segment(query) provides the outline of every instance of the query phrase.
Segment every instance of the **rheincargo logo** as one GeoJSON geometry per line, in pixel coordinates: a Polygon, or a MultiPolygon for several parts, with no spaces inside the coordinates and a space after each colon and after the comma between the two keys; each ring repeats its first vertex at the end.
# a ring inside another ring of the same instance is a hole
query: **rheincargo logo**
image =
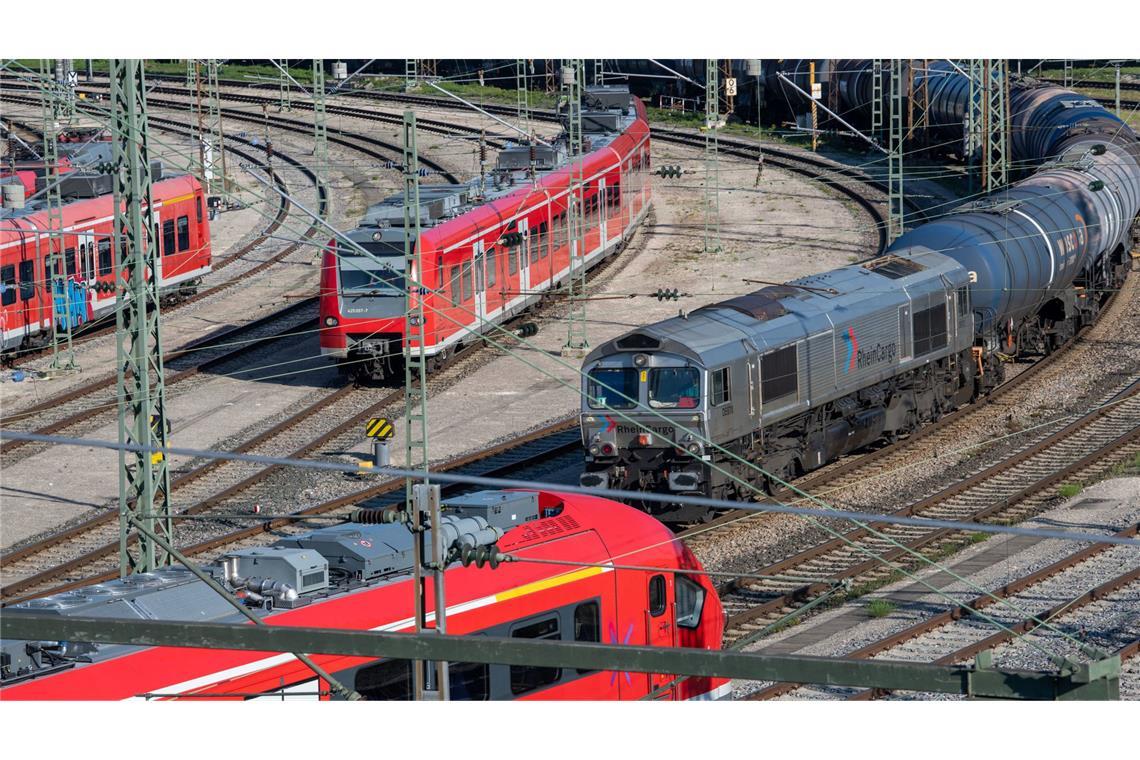
{"type": "Polygon", "coordinates": [[[868,349],[859,347],[859,343],[853,328],[849,327],[847,333],[843,336],[847,351],[844,371],[848,374],[854,370],[868,367],[874,364],[893,361],[897,355],[897,343],[880,343],[868,349]]]}

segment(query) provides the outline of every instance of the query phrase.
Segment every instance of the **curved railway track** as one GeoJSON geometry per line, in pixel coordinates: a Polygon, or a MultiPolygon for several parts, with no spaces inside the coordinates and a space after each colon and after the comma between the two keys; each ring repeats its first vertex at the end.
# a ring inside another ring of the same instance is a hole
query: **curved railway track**
{"type": "MultiPolygon", "coordinates": [[[[1132,378],[1127,385],[1088,413],[1058,429],[1046,430],[1016,453],[940,491],[893,511],[892,515],[917,516],[965,522],[992,520],[1015,521],[1053,494],[1052,489],[1063,482],[1103,472],[1121,458],[1140,450],[1140,378],[1132,378]]],[[[882,581],[894,572],[888,562],[908,563],[915,553],[935,551],[958,533],[952,529],[875,523],[845,533],[759,570],[757,574],[767,576],[795,576],[797,580],[739,577],[722,586],[722,600],[729,615],[725,641],[742,641],[842,583],[882,581]]]]}

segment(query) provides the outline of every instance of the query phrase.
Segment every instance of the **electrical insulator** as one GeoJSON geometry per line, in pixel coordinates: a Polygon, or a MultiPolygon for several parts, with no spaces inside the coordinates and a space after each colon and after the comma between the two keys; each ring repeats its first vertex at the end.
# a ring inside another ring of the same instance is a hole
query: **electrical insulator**
{"type": "Polygon", "coordinates": [[[485,139],[485,130],[480,133],[479,156],[480,163],[486,163],[487,157],[487,149],[485,139]]]}
{"type": "Polygon", "coordinates": [[[533,165],[536,161],[537,155],[536,149],[536,145],[532,142],[529,147],[529,160],[533,165]]]}
{"type": "Polygon", "coordinates": [[[679,296],[679,291],[675,288],[671,290],[667,288],[663,289],[658,289],[654,295],[659,301],[678,300],[679,296]]]}

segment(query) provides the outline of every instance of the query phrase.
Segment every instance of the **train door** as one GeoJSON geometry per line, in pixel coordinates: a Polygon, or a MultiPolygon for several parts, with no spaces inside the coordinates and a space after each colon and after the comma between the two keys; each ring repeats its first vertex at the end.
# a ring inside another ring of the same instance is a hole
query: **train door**
{"type": "Polygon", "coordinates": [[[517,232],[522,236],[522,240],[517,248],[517,253],[519,260],[519,289],[520,293],[525,294],[529,292],[530,288],[530,263],[529,250],[530,244],[528,232],[529,228],[527,219],[519,219],[517,223],[517,232]]]}
{"type": "MultiPolygon", "coordinates": [[[[645,613],[646,627],[646,641],[649,646],[672,647],[676,645],[674,592],[674,580],[671,572],[649,575],[648,584],[648,602],[645,613]]],[[[662,693],[654,696],[660,699],[671,699],[673,688],[666,688],[675,676],[671,674],[655,674],[647,674],[649,692],[660,689],[662,693]]]]}
{"type": "Polygon", "coordinates": [[[76,306],[81,322],[93,318],[93,314],[89,311],[88,306],[91,301],[91,295],[95,292],[91,289],[94,284],[97,271],[96,266],[96,252],[95,237],[92,231],[77,233],[77,246],[81,280],[74,289],[75,294],[80,302],[76,306]]]}
{"type": "Polygon", "coordinates": [[[597,189],[595,197],[597,213],[597,224],[599,231],[599,250],[604,250],[607,243],[608,235],[608,214],[609,208],[606,199],[606,181],[604,177],[600,177],[598,181],[597,189]]]}
{"type": "Polygon", "coordinates": [[[476,241],[473,246],[474,260],[474,276],[475,306],[476,324],[481,326],[487,311],[487,302],[486,295],[487,285],[485,273],[486,260],[483,241],[476,241]]]}
{"type": "Polygon", "coordinates": [[[909,304],[899,307],[899,338],[900,350],[899,348],[900,361],[907,361],[913,357],[912,344],[912,328],[911,309],[909,304]]]}

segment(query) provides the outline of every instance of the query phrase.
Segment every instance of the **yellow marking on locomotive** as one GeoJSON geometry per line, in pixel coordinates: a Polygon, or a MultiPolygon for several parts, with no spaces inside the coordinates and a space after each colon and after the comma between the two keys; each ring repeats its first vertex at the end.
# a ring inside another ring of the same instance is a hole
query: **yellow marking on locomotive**
{"type": "Polygon", "coordinates": [[[589,567],[572,572],[533,582],[495,595],[495,601],[501,602],[542,591],[595,576],[608,571],[609,567],[589,567]]]}

